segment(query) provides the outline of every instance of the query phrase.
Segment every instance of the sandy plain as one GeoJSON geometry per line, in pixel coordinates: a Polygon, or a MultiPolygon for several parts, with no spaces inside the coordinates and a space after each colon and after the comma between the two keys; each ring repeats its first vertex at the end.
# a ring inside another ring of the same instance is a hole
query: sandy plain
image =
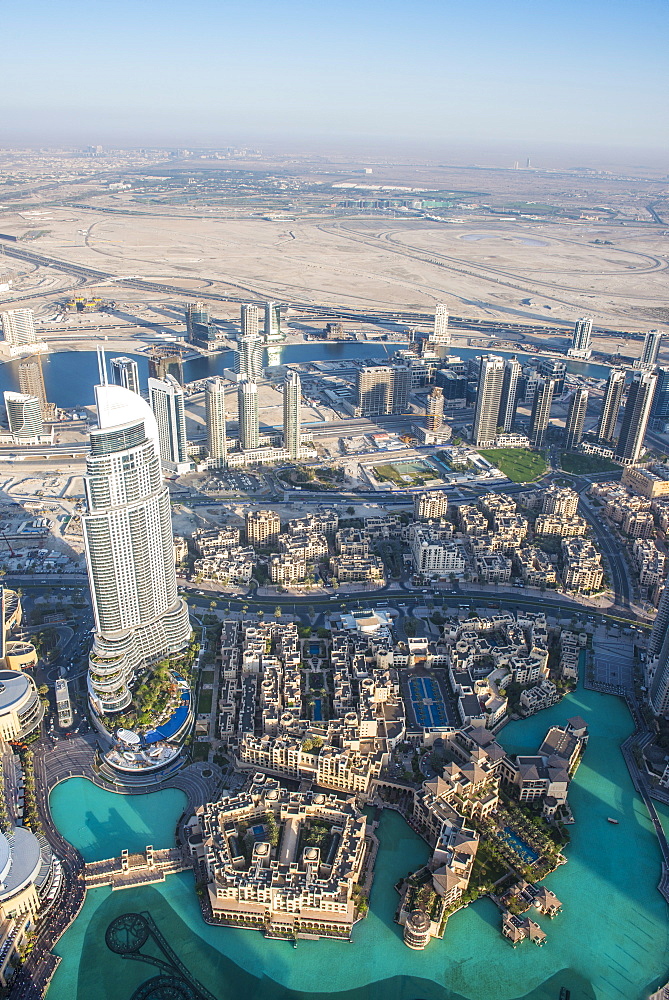
{"type": "MultiPolygon", "coordinates": [[[[52,208],[43,213],[44,235],[26,245],[37,253],[102,270],[111,276],[107,281],[86,283],[85,291],[130,303],[179,302],[203,292],[253,299],[271,298],[306,309],[311,304],[364,311],[432,311],[436,302],[446,301],[455,316],[568,327],[579,315],[591,315],[598,326],[638,332],[669,321],[669,232],[658,226],[582,221],[472,219],[459,223],[400,218],[364,217],[280,220],[201,217],[106,215],[93,210],[52,208]],[[160,281],[182,290],[173,296],[132,290],[117,280],[132,276],[160,281]]],[[[53,270],[3,258],[0,268],[14,278],[13,292],[1,294],[6,308],[14,301],[45,307],[76,284],[67,276],[55,280],[53,270]]],[[[26,231],[22,214],[4,212],[1,229],[11,234],[26,231]]],[[[233,319],[238,316],[238,303],[216,303],[213,315],[233,319]]],[[[165,323],[177,318],[167,313],[165,323]]]]}

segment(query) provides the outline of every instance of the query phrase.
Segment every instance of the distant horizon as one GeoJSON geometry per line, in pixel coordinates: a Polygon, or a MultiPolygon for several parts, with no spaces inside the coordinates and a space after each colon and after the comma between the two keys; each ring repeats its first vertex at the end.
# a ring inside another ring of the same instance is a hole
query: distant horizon
{"type": "Polygon", "coordinates": [[[531,170],[589,169],[614,171],[621,168],[669,178],[669,157],[662,147],[630,147],[594,143],[460,140],[444,143],[392,136],[371,136],[363,134],[326,135],[315,133],[232,133],[219,137],[189,133],[123,133],[100,127],[77,134],[57,133],[45,130],[17,132],[4,129],[0,140],[0,153],[16,151],[79,152],[100,144],[105,152],[116,150],[139,151],[143,149],[187,150],[198,153],[217,152],[228,149],[257,150],[269,159],[323,157],[326,163],[346,169],[367,162],[424,166],[440,166],[458,169],[513,169],[516,162],[519,170],[526,170],[528,158],[531,170]]]}
{"type": "Polygon", "coordinates": [[[648,150],[669,150],[669,91],[666,84],[666,54],[669,47],[669,7],[664,0],[559,0],[551,5],[521,0],[511,4],[474,0],[465,5],[446,0],[415,0],[410,9],[399,0],[343,0],[322,8],[297,0],[226,0],[191,0],[187,8],[173,0],[92,4],[80,0],[34,0],[29,6],[9,5],[3,13],[2,143],[78,143],[222,146],[241,142],[294,144],[295,138],[368,144],[417,143],[441,150],[464,145],[500,145],[514,159],[532,158],[543,144],[559,143],[582,149],[624,149],[631,164],[648,150]]]}

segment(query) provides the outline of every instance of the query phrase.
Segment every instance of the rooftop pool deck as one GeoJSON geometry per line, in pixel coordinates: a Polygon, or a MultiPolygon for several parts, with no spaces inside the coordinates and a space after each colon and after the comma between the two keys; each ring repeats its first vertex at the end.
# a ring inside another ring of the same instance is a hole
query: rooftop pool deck
{"type": "MultiPolygon", "coordinates": [[[[559,705],[503,729],[499,739],[510,751],[535,752],[551,724],[563,724],[570,715],[581,714],[590,727],[590,742],[570,790],[570,801],[577,821],[570,829],[569,862],[545,880],[563,903],[563,912],[553,920],[537,917],[549,940],[541,950],[526,942],[514,950],[500,934],[500,915],[490,900],[482,900],[451,917],[443,941],[433,941],[423,953],[407,949],[393,920],[397,899],[393,886],[399,878],[427,861],[428,847],[392,810],[383,812],[379,832],[381,842],[368,918],[354,928],[352,944],[336,941],[300,942],[296,950],[289,942],[267,940],[258,932],[208,926],[202,921],[191,873],[168,877],[164,884],[114,892],[102,889],[89,892],[83,912],[55,949],[62,958],[47,1000],[130,1000],[136,988],[155,974],[155,968],[136,961],[128,962],[108,950],[103,936],[111,920],[122,913],[147,911],[193,976],[219,1000],[325,1000],[334,994],[341,1000],[557,1000],[561,986],[571,990],[572,1000],[643,1000],[667,978],[669,934],[666,904],[656,889],[660,871],[660,853],[648,816],[632,785],[618,747],[632,727],[627,707],[618,699],[579,689],[559,705]],[[618,827],[607,822],[607,815],[619,819],[618,827]]],[[[141,845],[170,843],[183,799],[165,799],[167,791],[128,800],[73,778],[52,792],[53,814],[64,835],[89,855],[110,856],[122,849],[134,825],[142,826],[141,845]]],[[[662,818],[669,829],[669,810],[662,809],[662,818]]]]}

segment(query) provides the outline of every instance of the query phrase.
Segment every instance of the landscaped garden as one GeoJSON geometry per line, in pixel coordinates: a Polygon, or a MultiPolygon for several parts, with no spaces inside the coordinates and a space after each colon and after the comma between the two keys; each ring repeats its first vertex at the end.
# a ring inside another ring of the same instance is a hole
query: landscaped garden
{"type": "Polygon", "coordinates": [[[537,479],[547,471],[547,465],[544,452],[520,448],[501,448],[499,449],[480,451],[479,454],[497,468],[510,480],[518,483],[531,482],[537,479]]]}
{"type": "Polygon", "coordinates": [[[577,475],[587,475],[601,472],[620,471],[621,467],[609,459],[599,455],[594,455],[566,452],[562,452],[560,459],[561,467],[565,472],[577,475]]]}

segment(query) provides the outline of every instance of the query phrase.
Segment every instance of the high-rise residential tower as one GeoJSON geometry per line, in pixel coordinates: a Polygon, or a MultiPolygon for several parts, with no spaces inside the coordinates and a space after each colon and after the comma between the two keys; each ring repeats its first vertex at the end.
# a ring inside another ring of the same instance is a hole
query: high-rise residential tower
{"type": "Polygon", "coordinates": [[[286,378],[283,385],[283,429],[284,447],[288,452],[290,458],[294,460],[299,457],[301,446],[301,381],[297,372],[292,371],[286,378]]]}
{"type": "Polygon", "coordinates": [[[480,368],[472,437],[474,448],[486,447],[494,444],[497,432],[503,386],[505,362],[503,358],[493,355],[483,355],[480,360],[480,368]]]}
{"type": "Polygon", "coordinates": [[[128,357],[121,356],[110,358],[110,377],[111,383],[125,388],[136,393],[140,394],[139,373],[137,361],[128,357]]]}
{"type": "Polygon", "coordinates": [[[256,450],[259,446],[259,429],[257,383],[248,379],[244,379],[239,382],[238,389],[239,439],[242,450],[256,450]]]}
{"type": "Polygon", "coordinates": [[[2,328],[5,341],[12,347],[21,347],[33,345],[37,342],[37,336],[35,328],[33,310],[28,308],[21,308],[0,313],[0,318],[2,322],[2,328]]]}
{"type": "Polygon", "coordinates": [[[665,583],[659,603],[657,615],[654,622],[648,642],[646,656],[646,683],[650,705],[655,714],[660,715],[669,713],[669,584],[665,583]]]}
{"type": "Polygon", "coordinates": [[[381,366],[368,366],[358,369],[356,373],[356,408],[361,416],[371,416],[407,412],[411,387],[411,369],[402,365],[383,365],[381,366]]]}
{"type": "Polygon", "coordinates": [[[443,426],[444,398],[443,389],[435,385],[428,395],[426,405],[426,429],[430,431],[437,431],[443,426]]]}
{"type": "Polygon", "coordinates": [[[190,467],[187,449],[185,414],[184,391],[175,378],[168,374],[164,380],[148,378],[149,402],[157,423],[159,439],[159,449],[163,467],[171,471],[180,473],[188,471],[190,467]]]}
{"type": "Polygon", "coordinates": [[[449,327],[449,317],[448,308],[446,304],[441,303],[436,305],[433,329],[428,338],[431,344],[445,346],[449,346],[451,342],[449,327]]]}
{"type": "Polygon", "coordinates": [[[592,320],[588,317],[582,317],[576,321],[572,340],[572,344],[568,352],[569,356],[586,359],[590,357],[592,353],[591,337],[592,327],[592,320]]]}
{"type": "Polygon", "coordinates": [[[651,424],[651,428],[663,432],[669,421],[669,367],[657,367],[655,370],[657,377],[656,387],[653,399],[650,418],[651,424]]]}
{"type": "Polygon", "coordinates": [[[497,423],[506,432],[512,431],[515,423],[518,397],[518,383],[521,373],[521,367],[515,356],[513,358],[505,360],[499,413],[497,423]]]}
{"type": "MultiPolygon", "coordinates": [[[[83,518],[84,539],[95,626],[93,647],[89,659],[88,689],[92,707],[99,716],[124,711],[132,702],[132,690],[137,673],[186,648],[191,632],[187,607],[177,592],[169,491],[161,473],[157,422],[150,407],[138,394],[119,386],[102,384],[95,387],[98,425],[90,434],[91,447],[84,477],[86,512],[83,518]]],[[[150,674],[143,682],[151,684],[150,674]]]]}
{"type": "Polygon", "coordinates": [[[19,389],[22,394],[35,397],[39,400],[43,420],[52,415],[53,407],[48,403],[43,372],[41,355],[37,354],[20,363],[18,367],[18,373],[19,389]]]}
{"type": "Polygon", "coordinates": [[[658,330],[651,330],[646,333],[641,356],[639,360],[638,367],[647,368],[652,368],[657,362],[663,334],[658,330]]]}
{"type": "Polygon", "coordinates": [[[149,377],[162,380],[169,374],[173,376],[181,386],[184,382],[183,371],[183,361],[181,353],[178,348],[166,347],[153,347],[149,359],[149,367],[148,371],[149,377]]]}
{"type": "Polygon", "coordinates": [[[281,323],[280,306],[277,302],[265,302],[264,315],[264,339],[266,343],[281,339],[281,323]]]}
{"type": "Polygon", "coordinates": [[[587,389],[577,389],[572,398],[565,427],[564,444],[565,449],[570,450],[576,448],[580,443],[582,439],[589,395],[587,389]]]}
{"type": "Polygon", "coordinates": [[[602,410],[598,427],[598,438],[605,443],[614,440],[620,407],[625,386],[625,371],[621,369],[612,369],[608,378],[605,391],[602,410]]]}
{"type": "Polygon", "coordinates": [[[535,448],[543,446],[548,428],[555,384],[554,380],[541,378],[537,386],[532,407],[529,432],[530,441],[535,448]]]}
{"type": "Polygon", "coordinates": [[[635,464],[641,455],[643,443],[649,420],[655,388],[658,376],[652,371],[643,371],[635,375],[629,387],[627,399],[624,409],[620,433],[615,450],[615,457],[625,465],[635,464]]]}
{"type": "Polygon", "coordinates": [[[5,391],[3,395],[10,433],[18,441],[33,442],[44,433],[41,405],[37,397],[11,391],[5,391]]]}
{"type": "Polygon", "coordinates": [[[208,307],[202,301],[193,302],[187,303],[185,313],[186,317],[187,337],[189,342],[200,339],[200,332],[197,327],[208,327],[210,322],[210,315],[208,307]]]}
{"type": "Polygon", "coordinates": [[[262,357],[263,353],[262,338],[256,334],[245,334],[240,337],[237,358],[237,362],[238,374],[242,377],[251,379],[255,382],[262,377],[262,357]]]}
{"type": "Polygon", "coordinates": [[[210,464],[214,467],[223,468],[227,467],[227,442],[225,396],[225,381],[220,378],[212,378],[206,382],[205,389],[206,422],[207,432],[207,447],[210,464]]]}
{"type": "Polygon", "coordinates": [[[243,304],[241,307],[241,336],[253,335],[255,336],[259,335],[259,310],[257,305],[251,304],[243,304]]]}

